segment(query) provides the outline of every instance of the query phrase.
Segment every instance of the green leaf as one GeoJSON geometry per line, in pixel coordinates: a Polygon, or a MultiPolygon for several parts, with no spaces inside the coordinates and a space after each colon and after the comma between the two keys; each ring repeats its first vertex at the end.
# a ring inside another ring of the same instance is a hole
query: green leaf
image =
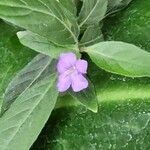
{"type": "Polygon", "coordinates": [[[49,41],[45,38],[36,34],[33,33],[29,31],[21,31],[17,33],[17,35],[20,41],[23,45],[28,47],[38,52],[48,55],[53,58],[56,58],[61,54],[59,53],[74,51],[74,53],[77,53],[77,47],[76,49],[75,45],[69,45],[65,47],[63,47],[56,45],[49,41]]]}
{"type": "Polygon", "coordinates": [[[40,81],[42,77],[45,72],[47,73],[47,72],[50,67],[51,71],[50,69],[51,72],[55,72],[55,66],[50,66],[52,63],[52,59],[50,57],[40,54],[34,58],[30,63],[21,70],[9,84],[5,92],[5,96],[2,107],[2,112],[3,112],[8,109],[11,104],[15,101],[17,97],[23,94],[29,89],[36,83],[40,81]]]}
{"type": "MultiPolygon", "coordinates": [[[[20,149],[25,150],[29,149],[35,140],[45,124],[49,117],[53,109],[54,109],[58,94],[55,84],[56,78],[56,74],[53,72],[51,72],[51,66],[49,66],[38,80],[35,81],[33,85],[28,88],[27,88],[19,95],[18,96],[15,101],[11,106],[9,110],[4,114],[2,118],[0,118],[0,129],[1,127],[0,136],[0,149],[3,150],[13,150],[20,149]]],[[[25,75],[30,74],[30,72],[26,72],[26,74],[22,74],[22,76],[25,75]]],[[[19,83],[21,81],[18,81],[18,85],[19,83]]],[[[51,58],[49,61],[51,62],[51,58]]],[[[22,87],[23,89],[23,86],[19,86],[22,87]]]]}
{"type": "Polygon", "coordinates": [[[127,6],[129,5],[129,3],[133,0],[108,0],[108,14],[111,14],[121,10],[127,6]]]}
{"type": "Polygon", "coordinates": [[[93,61],[94,62],[100,67],[107,71],[118,74],[131,77],[139,77],[150,76],[150,53],[143,50],[131,44],[120,42],[108,41],[110,42],[102,42],[100,43],[87,48],[86,51],[90,56],[93,61]]]}
{"type": "Polygon", "coordinates": [[[100,25],[98,24],[96,25],[95,25],[87,27],[87,28],[84,33],[80,41],[79,46],[81,47],[93,45],[97,43],[102,42],[104,40],[103,37],[103,36],[100,25]]]}
{"type": "Polygon", "coordinates": [[[60,0],[59,2],[68,10],[73,14],[74,14],[75,17],[77,13],[76,5],[76,1],[78,0],[60,0]]]}
{"type": "Polygon", "coordinates": [[[8,0],[1,0],[0,3],[0,18],[1,18],[16,25],[26,29],[33,32],[48,39],[48,40],[60,45],[64,45],[73,44],[77,43],[77,38],[79,33],[79,29],[77,24],[76,19],[73,14],[70,13],[59,1],[53,0],[49,1],[41,0],[37,1],[33,0],[30,1],[26,0],[14,0],[16,1],[8,0]]]}
{"type": "Polygon", "coordinates": [[[88,109],[96,113],[98,110],[98,102],[97,97],[95,91],[94,85],[89,81],[89,87],[86,89],[80,92],[76,92],[76,93],[71,90],[70,89],[69,93],[74,99],[79,101],[84,106],[88,109]]]}
{"type": "Polygon", "coordinates": [[[42,149],[48,149],[57,150],[62,148],[66,150],[72,150],[85,149],[94,150],[92,149],[99,150],[106,150],[110,149],[115,150],[128,150],[139,149],[139,147],[144,150],[149,149],[150,127],[149,123],[150,121],[150,113],[147,111],[150,110],[148,106],[150,104],[149,102],[137,103],[131,102],[129,103],[122,103],[120,106],[118,103],[108,104],[104,104],[99,108],[102,110],[95,114],[80,107],[65,108],[57,109],[52,115],[47,125],[38,140],[34,145],[31,150],[36,150],[40,147],[42,149]],[[53,126],[54,121],[56,126],[53,126]],[[47,133],[53,133],[48,135],[47,133]],[[47,140],[44,139],[47,138],[47,140]]]}
{"type": "Polygon", "coordinates": [[[81,28],[84,24],[84,26],[89,26],[95,24],[96,24],[101,21],[104,17],[107,10],[107,6],[108,2],[107,0],[83,0],[83,5],[81,11],[79,15],[79,25],[81,28]]]}
{"type": "Polygon", "coordinates": [[[149,34],[150,36],[150,20],[149,22],[150,14],[150,9],[149,4],[150,4],[149,0],[145,0],[143,1],[139,0],[135,0],[123,11],[118,13],[112,17],[107,19],[105,22],[103,30],[105,34],[106,40],[117,41],[122,41],[134,44],[150,51],[149,42],[150,44],[149,34]],[[138,9],[138,13],[136,13],[137,11],[138,9]],[[128,17],[131,16],[133,17],[128,17]]]}

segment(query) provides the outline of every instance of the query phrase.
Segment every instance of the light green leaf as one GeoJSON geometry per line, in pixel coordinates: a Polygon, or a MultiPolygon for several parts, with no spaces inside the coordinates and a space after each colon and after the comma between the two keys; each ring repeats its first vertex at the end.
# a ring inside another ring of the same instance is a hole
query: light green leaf
{"type": "Polygon", "coordinates": [[[87,26],[91,25],[96,24],[101,21],[104,17],[107,10],[107,6],[108,2],[107,0],[83,0],[83,5],[81,11],[79,15],[79,26],[82,27],[83,25],[87,26]]]}
{"type": "Polygon", "coordinates": [[[50,66],[52,63],[52,59],[49,57],[45,55],[40,54],[34,58],[28,65],[21,70],[9,84],[5,92],[5,96],[2,107],[2,112],[3,112],[8,109],[8,108],[17,97],[23,94],[35,84],[35,83],[40,81],[42,77],[45,72],[47,73],[48,69],[51,69],[50,72],[55,72],[55,67],[54,65],[50,66]]]}
{"type": "Polygon", "coordinates": [[[74,14],[75,17],[77,15],[76,2],[78,0],[60,0],[59,2],[68,10],[73,14],[74,14]]]}
{"type": "Polygon", "coordinates": [[[95,91],[94,85],[89,81],[89,87],[86,89],[80,92],[76,92],[76,93],[71,90],[70,89],[69,93],[74,99],[78,101],[84,106],[88,109],[96,113],[98,110],[98,102],[97,97],[95,91]]]}
{"type": "Polygon", "coordinates": [[[87,28],[84,33],[83,36],[80,41],[79,45],[80,47],[94,45],[95,44],[103,41],[103,35],[101,31],[101,28],[99,24],[95,25],[87,27],[87,28]]]}
{"type": "Polygon", "coordinates": [[[138,47],[134,46],[134,45],[121,42],[118,42],[110,41],[108,42],[102,42],[100,43],[87,48],[86,51],[90,56],[93,61],[94,62],[100,67],[107,71],[114,73],[131,77],[139,77],[150,76],[150,53],[143,50],[138,47]]]}
{"type": "Polygon", "coordinates": [[[65,47],[63,47],[56,45],[53,43],[49,41],[45,38],[36,34],[33,33],[29,31],[21,31],[17,33],[17,35],[20,41],[23,45],[28,47],[38,52],[48,55],[53,58],[56,58],[61,54],[59,53],[74,51],[74,53],[75,53],[79,52],[77,51],[77,47],[74,45],[69,45],[65,47]]]}
{"type": "MultiPolygon", "coordinates": [[[[15,101],[11,106],[9,110],[0,118],[0,149],[3,150],[25,150],[29,149],[35,140],[38,136],[49,117],[53,109],[54,109],[58,94],[55,84],[56,78],[56,74],[52,71],[51,73],[51,67],[47,65],[47,68],[43,66],[43,70],[46,69],[38,79],[37,81],[35,78],[35,82],[30,83],[31,86],[26,88],[27,89],[23,89],[21,94],[17,97],[15,101]]],[[[22,74],[22,79],[25,79],[24,75],[27,75],[27,78],[31,75],[33,70],[30,71],[32,72],[30,75],[29,69],[26,73],[22,74]]],[[[50,58],[49,61],[47,59],[47,62],[52,62],[50,58]]],[[[36,62],[33,62],[34,65],[36,65],[36,62]]],[[[40,59],[41,63],[44,61],[40,59]]],[[[18,85],[19,83],[21,81],[18,81],[18,85]]],[[[24,86],[19,86],[20,88],[24,86]]],[[[21,79],[21,75],[20,78],[18,79],[21,79]]],[[[32,76],[31,79],[33,79],[32,76]]]]}
{"type": "Polygon", "coordinates": [[[26,29],[35,33],[48,39],[48,40],[60,45],[64,45],[73,44],[77,43],[77,38],[79,33],[79,29],[77,24],[76,19],[73,14],[70,13],[59,1],[53,0],[49,1],[41,0],[36,1],[34,0],[13,0],[15,1],[9,0],[1,0],[0,3],[0,18],[1,18],[16,25],[26,29]]]}

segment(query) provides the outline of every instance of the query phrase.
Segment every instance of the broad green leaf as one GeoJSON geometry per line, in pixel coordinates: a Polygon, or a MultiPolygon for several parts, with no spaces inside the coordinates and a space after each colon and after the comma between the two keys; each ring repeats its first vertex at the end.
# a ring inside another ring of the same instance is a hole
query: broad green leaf
{"type": "Polygon", "coordinates": [[[85,31],[80,41],[79,46],[81,47],[93,45],[102,41],[103,41],[103,36],[100,25],[98,23],[97,25],[89,26],[85,31]]]}
{"type": "Polygon", "coordinates": [[[73,44],[77,43],[77,38],[79,31],[76,19],[73,14],[70,13],[59,1],[53,0],[50,1],[42,0],[37,1],[33,0],[13,0],[15,1],[9,0],[1,0],[0,3],[0,18],[1,18],[16,25],[26,29],[33,32],[48,39],[48,40],[60,45],[64,45],[73,44]]]}
{"type": "Polygon", "coordinates": [[[38,140],[33,146],[31,150],[37,150],[40,146],[40,149],[49,149],[56,150],[61,149],[70,150],[86,149],[91,150],[95,149],[96,150],[106,150],[110,149],[115,150],[128,150],[139,149],[139,147],[144,150],[149,149],[150,141],[149,142],[150,135],[150,131],[149,133],[150,127],[149,123],[150,121],[150,110],[148,106],[150,102],[140,102],[138,103],[134,102],[130,102],[126,103],[127,101],[120,104],[116,103],[108,104],[104,104],[99,108],[102,110],[95,114],[80,107],[65,108],[57,109],[52,115],[49,121],[38,140]],[[55,121],[55,127],[53,124],[55,121]],[[47,133],[53,133],[48,135],[47,133]],[[47,138],[47,140],[44,139],[47,138]]]}
{"type": "Polygon", "coordinates": [[[84,24],[84,26],[89,26],[95,24],[96,24],[101,21],[104,17],[107,10],[107,6],[108,2],[107,0],[83,0],[83,5],[81,11],[79,15],[79,25],[81,28],[84,24]]]}
{"type": "Polygon", "coordinates": [[[36,34],[33,33],[29,31],[21,31],[17,33],[17,35],[20,41],[23,45],[28,47],[38,52],[51,56],[52,58],[56,58],[61,54],[59,53],[74,51],[76,53],[77,53],[77,49],[74,44],[74,47],[73,45],[69,45],[65,47],[63,47],[56,45],[49,41],[45,38],[36,34]]]}
{"type": "MultiPolygon", "coordinates": [[[[2,107],[2,112],[4,112],[11,104],[16,98],[26,92],[26,90],[27,90],[35,84],[35,82],[36,82],[40,81],[44,72],[47,71],[47,70],[52,62],[52,59],[49,57],[45,55],[40,54],[32,60],[25,68],[20,71],[10,83],[7,88],[5,92],[5,96],[2,107]]],[[[52,66],[51,68],[51,72],[54,72],[55,70],[55,66],[52,66]]]]}
{"type": "Polygon", "coordinates": [[[29,149],[35,140],[45,124],[49,117],[53,109],[54,109],[58,94],[55,84],[56,78],[56,74],[53,72],[51,72],[51,67],[49,66],[42,75],[38,81],[36,80],[33,85],[22,92],[11,106],[9,110],[0,118],[0,129],[1,127],[0,136],[0,149],[3,150],[16,150],[18,149],[25,150],[29,149]]]}
{"type": "Polygon", "coordinates": [[[133,0],[108,0],[108,14],[114,13],[118,11],[119,11],[127,6],[128,6],[128,4],[133,0]]]}
{"type": "Polygon", "coordinates": [[[80,92],[78,92],[76,93],[71,90],[70,89],[69,93],[74,99],[78,101],[84,106],[88,109],[96,113],[98,110],[98,104],[97,95],[96,95],[94,86],[89,80],[89,87],[86,89],[80,92]]]}
{"type": "Polygon", "coordinates": [[[103,42],[99,43],[87,48],[85,51],[89,54],[91,58],[97,65],[98,66],[107,71],[118,74],[131,77],[143,77],[147,76],[150,77],[150,53],[141,49],[140,48],[128,43],[120,42],[108,41],[110,42],[103,42]]]}
{"type": "Polygon", "coordinates": [[[74,14],[75,17],[77,14],[76,1],[78,0],[60,0],[59,2],[68,10],[73,14],[74,14]]]}

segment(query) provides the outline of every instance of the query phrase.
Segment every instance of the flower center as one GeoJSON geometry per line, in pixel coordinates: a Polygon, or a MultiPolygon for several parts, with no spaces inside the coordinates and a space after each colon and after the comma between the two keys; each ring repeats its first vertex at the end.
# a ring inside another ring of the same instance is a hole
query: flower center
{"type": "Polygon", "coordinates": [[[71,67],[65,72],[66,74],[66,76],[68,76],[72,74],[72,72],[73,74],[76,69],[76,68],[77,67],[73,66],[71,67]]]}

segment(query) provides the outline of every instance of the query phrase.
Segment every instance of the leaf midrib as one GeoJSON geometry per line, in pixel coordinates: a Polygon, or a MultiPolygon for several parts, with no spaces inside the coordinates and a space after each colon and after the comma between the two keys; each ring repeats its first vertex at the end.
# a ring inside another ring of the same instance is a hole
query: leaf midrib
{"type": "Polygon", "coordinates": [[[94,7],[93,8],[84,20],[80,23],[79,27],[81,28],[86,22],[92,14],[97,6],[99,2],[99,0],[97,0],[97,1],[94,7]]]}
{"type": "Polygon", "coordinates": [[[30,6],[26,7],[28,6],[22,6],[20,5],[16,6],[18,5],[13,6],[0,3],[0,5],[11,7],[16,7],[21,8],[28,9],[34,12],[37,12],[52,16],[53,17],[57,19],[70,33],[74,40],[77,45],[78,41],[75,35],[67,25],[60,19],[55,15],[46,11],[42,10],[36,9],[30,6]]]}
{"type": "MultiPolygon", "coordinates": [[[[49,84],[49,85],[43,94],[42,94],[37,102],[34,107],[30,110],[28,114],[23,121],[18,127],[15,133],[14,134],[7,143],[3,149],[3,150],[7,150],[6,149],[11,142],[18,132],[21,126],[23,126],[23,125],[25,122],[27,120],[34,110],[39,104],[46,94],[53,84],[54,80],[55,82],[55,77],[52,82],[51,80],[51,84],[49,84]]],[[[51,74],[51,76],[50,77],[55,75],[55,73],[51,74]]]]}
{"type": "Polygon", "coordinates": [[[95,38],[89,41],[79,44],[79,46],[82,46],[86,44],[89,44],[101,38],[103,36],[101,35],[99,36],[98,36],[95,38]]]}

